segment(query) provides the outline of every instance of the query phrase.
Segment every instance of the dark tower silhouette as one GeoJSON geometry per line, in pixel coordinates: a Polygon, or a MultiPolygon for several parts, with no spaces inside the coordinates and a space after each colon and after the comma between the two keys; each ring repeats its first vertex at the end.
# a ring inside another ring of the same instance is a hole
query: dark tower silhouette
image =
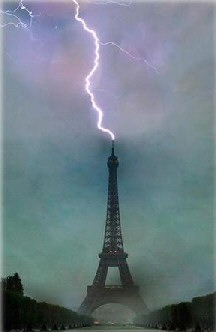
{"type": "Polygon", "coordinates": [[[117,169],[119,165],[118,159],[115,155],[114,150],[114,141],[112,141],[112,151],[107,163],[109,171],[108,188],[108,195],[107,210],[104,241],[102,251],[99,255],[100,260],[96,275],[93,281],[93,285],[87,287],[87,295],[79,309],[79,314],[90,314],[98,307],[107,303],[120,303],[125,305],[132,309],[136,314],[145,313],[147,309],[139,293],[139,287],[134,284],[126,259],[128,255],[124,250],[120,221],[120,217],[117,180],[117,169]],[[113,285],[105,285],[105,283],[109,267],[118,267],[120,274],[121,286],[113,285]]]}

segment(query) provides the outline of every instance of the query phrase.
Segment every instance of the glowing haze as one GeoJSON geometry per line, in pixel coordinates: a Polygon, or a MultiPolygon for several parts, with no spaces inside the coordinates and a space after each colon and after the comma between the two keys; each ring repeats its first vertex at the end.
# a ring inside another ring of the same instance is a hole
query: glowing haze
{"type": "Polygon", "coordinates": [[[86,23],[83,19],[79,17],[79,11],[80,7],[78,2],[76,0],[72,0],[73,2],[76,6],[76,10],[75,19],[82,24],[84,30],[88,32],[93,37],[95,45],[95,54],[94,63],[92,68],[88,75],[86,76],[85,83],[85,88],[90,97],[92,105],[94,109],[98,114],[98,118],[97,127],[102,131],[110,135],[111,139],[114,140],[115,138],[114,133],[110,130],[106,128],[104,128],[102,124],[103,116],[103,112],[101,108],[98,105],[95,99],[95,97],[91,89],[91,79],[98,68],[99,66],[99,61],[100,57],[99,53],[100,45],[99,39],[95,30],[89,28],[86,23]]]}

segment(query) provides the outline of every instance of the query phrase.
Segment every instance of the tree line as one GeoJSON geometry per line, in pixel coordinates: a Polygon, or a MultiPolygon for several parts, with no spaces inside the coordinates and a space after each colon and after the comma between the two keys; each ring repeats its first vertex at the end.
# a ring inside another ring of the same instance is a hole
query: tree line
{"type": "Polygon", "coordinates": [[[209,294],[205,296],[193,298],[191,302],[184,302],[177,304],[168,305],[158,310],[151,312],[147,315],[142,315],[136,318],[135,324],[141,326],[150,328],[166,330],[178,330],[182,331],[193,328],[193,330],[198,331],[213,331],[214,329],[215,308],[216,292],[215,293],[209,294]]]}
{"type": "Polygon", "coordinates": [[[30,297],[24,296],[24,291],[22,282],[17,272],[13,276],[9,276],[3,279],[2,278],[3,321],[3,330],[8,331],[14,329],[23,329],[30,332],[33,328],[42,330],[53,329],[53,330],[80,327],[90,326],[94,323],[92,317],[77,314],[77,313],[69,309],[56,305],[51,304],[44,302],[38,302],[30,297]]]}

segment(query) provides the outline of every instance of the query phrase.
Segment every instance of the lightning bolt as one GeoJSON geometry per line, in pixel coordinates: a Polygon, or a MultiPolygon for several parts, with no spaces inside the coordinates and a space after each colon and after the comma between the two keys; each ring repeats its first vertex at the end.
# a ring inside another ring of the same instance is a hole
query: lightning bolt
{"type": "Polygon", "coordinates": [[[103,112],[101,108],[98,105],[95,99],[95,97],[91,89],[91,79],[98,68],[99,66],[99,61],[100,57],[99,53],[100,47],[100,41],[95,30],[89,28],[84,19],[80,18],[79,16],[79,12],[80,8],[79,4],[76,0],[72,0],[76,7],[75,18],[77,21],[81,23],[85,31],[87,31],[92,37],[94,41],[95,47],[95,54],[94,63],[92,68],[88,75],[86,76],[85,81],[85,87],[86,91],[90,97],[91,102],[93,107],[98,114],[98,120],[97,125],[98,129],[110,135],[111,139],[114,140],[115,136],[113,132],[108,129],[103,127],[102,124],[103,116],[103,112]]]}
{"type": "MultiPolygon", "coordinates": [[[[95,55],[93,67],[85,79],[85,89],[89,96],[93,107],[98,114],[98,120],[97,127],[103,132],[108,133],[113,141],[115,137],[113,132],[108,129],[103,127],[102,124],[103,116],[103,112],[96,102],[94,94],[91,89],[91,80],[97,70],[99,66],[100,54],[100,45],[105,46],[111,45],[116,47],[122,52],[128,56],[135,60],[141,60],[143,61],[157,73],[158,73],[158,69],[154,66],[144,58],[139,57],[141,58],[136,57],[126,50],[121,47],[117,44],[113,42],[107,42],[105,43],[101,42],[95,30],[91,29],[87,24],[84,19],[82,19],[79,15],[80,10],[80,6],[78,2],[76,0],[72,0],[75,5],[76,8],[75,17],[76,20],[81,23],[85,31],[87,31],[92,37],[94,41],[95,47],[95,55]]],[[[108,3],[113,3],[113,1],[109,1],[108,3]]],[[[123,3],[117,3],[115,4],[119,4],[123,5],[123,3]]],[[[128,6],[132,3],[129,3],[128,6]]]]}
{"type": "MultiPolygon", "coordinates": [[[[97,70],[99,66],[100,60],[100,46],[113,46],[119,49],[123,53],[132,59],[138,61],[142,61],[148,66],[152,69],[158,74],[157,68],[146,59],[141,57],[137,57],[114,42],[113,41],[105,42],[101,42],[95,30],[90,28],[87,24],[84,19],[80,17],[80,6],[77,0],[72,0],[75,6],[75,20],[82,25],[84,30],[90,34],[94,42],[95,47],[94,52],[94,58],[93,65],[91,70],[88,74],[85,79],[85,89],[90,98],[93,109],[97,112],[98,115],[97,128],[103,132],[108,134],[114,142],[115,137],[114,133],[110,130],[102,126],[103,118],[103,112],[101,108],[97,103],[91,85],[92,79],[97,70]]],[[[24,5],[23,0],[20,0],[17,7],[13,10],[8,10],[4,11],[0,9],[0,13],[13,19],[15,22],[11,21],[4,24],[0,24],[0,27],[13,26],[16,28],[21,27],[28,30],[31,34],[32,38],[31,26],[32,28],[33,19],[37,16],[41,15],[35,15],[24,5]],[[27,13],[30,19],[29,24],[23,22],[17,12],[21,10],[27,13]]],[[[90,2],[92,3],[99,4],[114,4],[129,7],[132,3],[132,1],[125,2],[109,0],[101,1],[90,2]]]]}
{"type": "Polygon", "coordinates": [[[104,43],[100,41],[100,44],[103,46],[107,46],[111,45],[118,48],[121,52],[133,59],[135,60],[142,61],[144,62],[158,74],[159,74],[159,72],[156,67],[152,64],[145,58],[141,57],[137,57],[132,54],[123,48],[121,47],[117,44],[111,41],[109,42],[104,43]]]}
{"type": "Polygon", "coordinates": [[[0,24],[0,27],[5,27],[11,25],[17,28],[20,26],[23,28],[30,30],[30,29],[32,26],[32,22],[34,17],[38,16],[40,15],[33,15],[32,11],[31,11],[23,4],[23,0],[20,0],[19,4],[18,5],[13,11],[7,10],[6,11],[0,10],[0,13],[7,16],[14,18],[14,20],[18,23],[10,22],[4,24],[0,24]],[[20,19],[18,15],[16,15],[16,14],[19,9],[20,9],[28,13],[30,20],[29,26],[20,19]]]}

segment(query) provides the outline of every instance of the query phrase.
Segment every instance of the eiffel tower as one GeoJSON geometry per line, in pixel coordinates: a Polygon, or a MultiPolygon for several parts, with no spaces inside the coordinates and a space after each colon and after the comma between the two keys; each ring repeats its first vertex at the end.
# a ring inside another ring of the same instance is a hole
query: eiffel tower
{"type": "Polygon", "coordinates": [[[114,150],[114,141],[112,141],[112,151],[107,163],[109,171],[108,188],[108,197],[107,210],[104,241],[102,251],[99,255],[100,260],[98,268],[92,285],[87,286],[87,294],[78,311],[79,314],[89,315],[96,309],[102,305],[109,303],[120,303],[130,308],[136,315],[145,314],[148,310],[141,297],[139,291],[139,286],[135,285],[133,280],[126,260],[129,255],[124,251],[120,220],[120,216],[117,181],[117,169],[119,164],[118,159],[115,155],[114,150]],[[105,283],[109,267],[115,267],[119,268],[121,285],[105,285],[105,283]]]}

